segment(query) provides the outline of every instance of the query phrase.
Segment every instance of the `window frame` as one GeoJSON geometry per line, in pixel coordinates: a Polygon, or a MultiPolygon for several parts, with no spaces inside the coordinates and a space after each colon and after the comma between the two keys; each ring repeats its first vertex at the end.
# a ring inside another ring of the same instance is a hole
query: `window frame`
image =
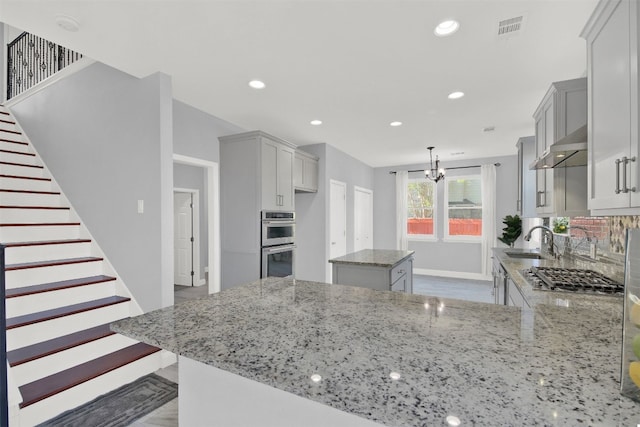
{"type": "MultiPolygon", "coordinates": [[[[407,184],[407,188],[410,183],[415,182],[425,182],[431,186],[433,190],[432,212],[433,226],[433,234],[409,234],[407,229],[407,237],[409,241],[438,241],[437,232],[437,224],[438,226],[437,217],[437,205],[438,195],[437,193],[438,189],[436,183],[424,177],[419,177],[417,178],[409,178],[407,184]]],[[[408,229],[408,222],[409,218],[408,214],[409,206],[407,206],[407,223],[406,225],[408,229]]],[[[408,194],[408,187],[407,189],[407,196],[408,194]]]]}
{"type": "MultiPolygon", "coordinates": [[[[481,242],[483,237],[482,230],[480,236],[462,235],[450,235],[449,232],[449,182],[450,180],[467,179],[465,180],[474,179],[479,181],[480,184],[481,198],[483,189],[481,176],[477,174],[470,174],[468,175],[460,175],[452,177],[448,176],[445,180],[443,211],[444,230],[443,241],[446,242],[470,242],[477,243],[481,242]]],[[[479,208],[482,213],[482,206],[479,208]]]]}

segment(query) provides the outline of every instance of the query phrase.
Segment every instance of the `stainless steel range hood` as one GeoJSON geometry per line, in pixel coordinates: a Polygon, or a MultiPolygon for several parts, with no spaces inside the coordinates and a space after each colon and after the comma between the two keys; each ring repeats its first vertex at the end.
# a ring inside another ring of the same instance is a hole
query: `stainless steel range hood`
{"type": "Polygon", "coordinates": [[[544,151],[543,155],[530,164],[530,169],[540,169],[566,167],[581,166],[587,165],[587,125],[583,126],[565,137],[560,139],[550,146],[544,151]]]}

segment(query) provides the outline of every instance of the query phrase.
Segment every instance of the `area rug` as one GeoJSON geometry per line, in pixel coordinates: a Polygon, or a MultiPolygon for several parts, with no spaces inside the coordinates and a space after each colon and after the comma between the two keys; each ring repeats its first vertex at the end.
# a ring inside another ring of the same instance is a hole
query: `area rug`
{"type": "Polygon", "coordinates": [[[155,374],[150,374],[100,397],[79,407],[64,413],[39,425],[39,427],[126,427],[136,420],[148,414],[161,406],[178,397],[178,385],[155,374]]]}

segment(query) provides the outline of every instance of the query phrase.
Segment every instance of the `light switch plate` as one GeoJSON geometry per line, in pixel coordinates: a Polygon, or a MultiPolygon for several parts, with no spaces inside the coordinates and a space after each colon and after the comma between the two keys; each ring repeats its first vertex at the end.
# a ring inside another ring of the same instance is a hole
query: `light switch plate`
{"type": "Polygon", "coordinates": [[[138,213],[140,214],[144,213],[144,200],[138,200],[138,213]]]}

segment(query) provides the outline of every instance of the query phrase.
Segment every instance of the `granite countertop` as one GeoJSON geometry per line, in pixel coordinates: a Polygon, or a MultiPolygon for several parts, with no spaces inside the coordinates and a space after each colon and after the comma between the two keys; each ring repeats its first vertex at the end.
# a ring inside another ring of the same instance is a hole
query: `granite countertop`
{"type": "Polygon", "coordinates": [[[621,316],[623,305],[623,296],[594,295],[559,291],[548,291],[534,290],[530,283],[523,277],[522,272],[532,267],[557,267],[594,270],[624,284],[623,266],[606,263],[591,262],[564,256],[558,260],[538,251],[533,251],[541,254],[544,258],[540,259],[512,258],[505,253],[514,250],[509,248],[493,248],[493,252],[522,294],[531,307],[540,304],[563,305],[571,304],[586,307],[598,306],[602,309],[619,311],[621,316]]]}
{"type": "Polygon", "coordinates": [[[366,265],[384,267],[392,267],[414,254],[414,251],[406,250],[366,249],[352,253],[343,256],[329,260],[330,263],[341,264],[366,265]]]}
{"type": "Polygon", "coordinates": [[[620,395],[621,313],[596,304],[588,310],[578,306],[535,305],[531,334],[522,332],[520,308],[296,280],[269,278],[111,324],[114,331],[215,367],[389,426],[447,425],[446,416],[459,417],[462,426],[564,426],[585,425],[628,426],[640,423],[640,404],[620,395]],[[319,384],[309,380],[312,373],[323,376],[319,384]],[[400,374],[399,380],[390,378],[392,372],[400,374]]]}

